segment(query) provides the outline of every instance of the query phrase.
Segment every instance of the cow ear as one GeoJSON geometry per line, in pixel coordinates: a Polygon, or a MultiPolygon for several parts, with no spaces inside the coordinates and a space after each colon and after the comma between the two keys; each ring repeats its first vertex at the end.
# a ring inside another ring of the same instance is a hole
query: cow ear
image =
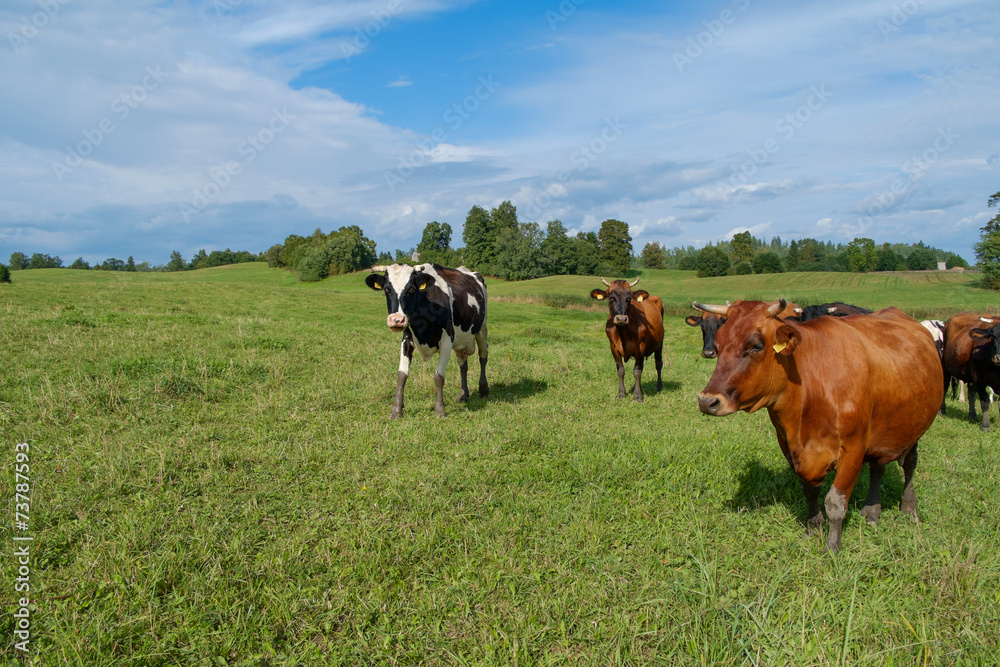
{"type": "Polygon", "coordinates": [[[648,292],[644,290],[638,290],[632,292],[633,296],[637,302],[641,302],[650,296],[648,292]]]}
{"type": "Polygon", "coordinates": [[[702,321],[702,317],[698,316],[689,316],[685,318],[685,322],[690,326],[699,326],[702,321]]]}
{"type": "Polygon", "coordinates": [[[383,289],[385,279],[385,275],[376,273],[372,273],[366,277],[365,282],[368,287],[374,290],[378,291],[383,289]]]}
{"type": "Polygon", "coordinates": [[[434,284],[435,280],[434,276],[430,274],[426,273],[421,273],[416,278],[416,282],[418,289],[422,291],[426,289],[429,285],[434,284]]]}
{"type": "Polygon", "coordinates": [[[974,339],[987,339],[990,335],[990,331],[986,329],[978,329],[974,328],[969,331],[969,336],[974,339]]]}
{"type": "Polygon", "coordinates": [[[775,341],[773,348],[777,354],[791,355],[801,340],[801,334],[794,328],[787,325],[783,325],[777,329],[775,336],[775,341]]]}
{"type": "Polygon", "coordinates": [[[591,290],[590,296],[595,300],[604,300],[607,296],[606,291],[598,289],[591,290]]]}

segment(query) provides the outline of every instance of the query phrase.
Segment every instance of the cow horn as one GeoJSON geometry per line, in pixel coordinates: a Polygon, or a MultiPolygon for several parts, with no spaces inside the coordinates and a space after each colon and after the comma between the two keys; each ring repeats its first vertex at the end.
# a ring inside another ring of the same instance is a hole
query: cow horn
{"type": "Polygon", "coordinates": [[[786,307],[787,303],[784,298],[780,298],[777,303],[773,304],[768,307],[768,313],[773,316],[776,316],[783,311],[786,307]]]}
{"type": "Polygon", "coordinates": [[[608,283],[604,277],[601,277],[601,280],[604,285],[610,287],[610,283],[608,283]]]}
{"type": "Polygon", "coordinates": [[[796,313],[800,315],[804,312],[804,309],[801,307],[796,307],[792,310],[796,313]]]}
{"type": "Polygon", "coordinates": [[[388,268],[388,266],[384,265],[376,265],[374,266],[373,266],[369,269],[371,273],[378,272],[387,272],[388,268]]]}
{"type": "Polygon", "coordinates": [[[993,323],[993,319],[983,318],[985,317],[980,317],[980,320],[983,322],[988,324],[992,324],[993,323]]]}
{"type": "Polygon", "coordinates": [[[831,307],[827,308],[827,313],[834,313],[837,309],[837,307],[831,307]]]}
{"type": "Polygon", "coordinates": [[[693,302],[693,307],[702,311],[724,316],[728,314],[729,305],[724,306],[708,304],[702,304],[698,302],[693,302]]]}
{"type": "Polygon", "coordinates": [[[629,288],[633,287],[639,282],[639,278],[637,277],[634,282],[629,283],[629,288]]]}

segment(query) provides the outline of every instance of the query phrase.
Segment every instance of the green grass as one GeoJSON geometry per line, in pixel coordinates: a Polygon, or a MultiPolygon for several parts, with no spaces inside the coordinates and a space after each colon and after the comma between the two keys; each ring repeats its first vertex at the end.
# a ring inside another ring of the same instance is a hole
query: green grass
{"type": "MultiPolygon", "coordinates": [[[[871,529],[860,518],[868,475],[854,489],[839,556],[824,556],[822,539],[804,537],[805,502],[764,413],[711,419],[698,413],[695,398],[715,364],[700,358],[700,332],[682,321],[691,300],[785,297],[807,303],[834,300],[943,316],[966,308],[996,312],[996,296],[973,287],[968,276],[801,274],[699,280],[684,272],[646,272],[640,285],[668,303],[665,390],[656,396],[651,372],[644,375],[645,404],[614,400],[618,384],[603,329],[605,315],[587,296],[598,278],[562,277],[519,283],[490,282],[491,397],[457,405],[458,373],[452,359],[445,388],[446,420],[433,416],[433,364],[415,360],[402,421],[389,422],[400,339],[385,328],[385,299],[365,288],[360,273],[309,285],[256,264],[178,274],[117,274],[52,270],[15,272],[13,285],[0,286],[0,424],[5,452],[0,498],[13,498],[13,444],[31,443],[32,629],[37,664],[124,665],[510,664],[827,665],[996,664],[1000,658],[1000,536],[997,523],[1000,452],[998,430],[983,435],[956,402],[923,438],[916,482],[921,522],[915,525],[897,513],[903,478],[895,465],[887,470],[882,523],[871,529]]],[[[0,560],[3,602],[14,601],[15,561],[9,554],[0,560]]],[[[0,621],[0,660],[13,660],[11,605],[0,621]]]]}

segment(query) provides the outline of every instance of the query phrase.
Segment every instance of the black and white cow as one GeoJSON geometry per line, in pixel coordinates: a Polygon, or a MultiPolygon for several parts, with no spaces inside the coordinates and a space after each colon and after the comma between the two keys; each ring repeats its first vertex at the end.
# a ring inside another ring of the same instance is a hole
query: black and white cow
{"type": "MultiPolygon", "coordinates": [[[[940,356],[943,356],[945,345],[945,338],[946,322],[941,320],[925,320],[920,322],[931,334],[940,356]]],[[[951,387],[952,399],[963,403],[966,402],[966,394],[965,383],[952,376],[950,381],[951,387]]],[[[990,403],[994,401],[994,393],[992,389],[988,389],[990,403]]]]}
{"type": "Polygon", "coordinates": [[[802,323],[823,316],[843,317],[858,314],[871,314],[872,310],[862,307],[842,302],[832,302],[818,305],[794,308],[794,315],[790,318],[802,323]]]}
{"type": "Polygon", "coordinates": [[[464,267],[454,269],[432,264],[409,265],[395,264],[390,266],[373,266],[365,282],[371,289],[385,292],[388,310],[387,325],[393,332],[403,332],[397,390],[390,417],[395,420],[403,415],[403,394],[414,350],[419,350],[425,361],[438,352],[439,358],[434,377],[437,393],[435,413],[444,417],[443,392],[445,371],[453,350],[460,365],[462,387],[457,401],[465,401],[470,396],[467,381],[468,357],[478,350],[480,365],[479,395],[484,398],[490,392],[485,373],[488,356],[486,316],[487,294],[483,276],[464,267]]]}

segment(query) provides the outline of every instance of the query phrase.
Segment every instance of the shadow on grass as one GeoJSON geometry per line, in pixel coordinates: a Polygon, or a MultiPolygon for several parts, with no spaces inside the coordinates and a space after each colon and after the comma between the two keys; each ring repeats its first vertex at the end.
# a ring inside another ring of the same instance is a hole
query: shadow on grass
{"type": "Polygon", "coordinates": [[[470,387],[471,395],[468,404],[469,411],[477,411],[494,402],[507,403],[515,403],[548,390],[548,381],[529,378],[523,378],[513,383],[491,383],[489,396],[485,399],[479,397],[475,386],[470,380],[470,387]]]}
{"type": "MultiPolygon", "coordinates": [[[[804,524],[806,520],[806,503],[798,475],[787,464],[774,469],[766,466],[758,460],[750,460],[738,476],[738,487],[732,498],[727,504],[728,509],[735,512],[753,511],[768,506],[782,504],[804,524]]],[[[899,465],[888,464],[883,476],[881,498],[883,510],[898,508],[903,493],[903,476],[899,465]]],[[[863,505],[869,489],[869,466],[865,465],[852,492],[849,507],[858,512],[863,505]]],[[[835,477],[831,472],[821,487],[820,502],[821,510],[826,495],[835,477]]],[[[921,493],[916,488],[918,498],[921,493]]]]}
{"type": "MultiPolygon", "coordinates": [[[[938,418],[958,419],[973,424],[981,424],[982,418],[981,406],[977,397],[975,401],[976,414],[975,418],[970,417],[968,407],[968,403],[956,403],[953,405],[946,405],[946,415],[938,414],[938,418]]],[[[988,413],[991,413],[991,422],[997,418],[996,408],[994,403],[990,403],[988,413]]]]}

